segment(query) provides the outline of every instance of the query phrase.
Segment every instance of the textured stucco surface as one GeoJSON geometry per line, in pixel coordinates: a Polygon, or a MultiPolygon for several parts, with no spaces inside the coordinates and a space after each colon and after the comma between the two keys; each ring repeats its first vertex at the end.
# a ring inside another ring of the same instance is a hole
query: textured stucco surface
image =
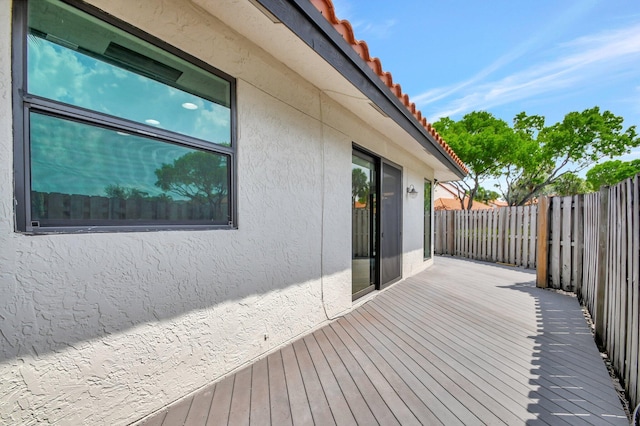
{"type": "MultiPolygon", "coordinates": [[[[173,401],[351,308],[351,170],[351,149],[353,141],[403,166],[403,183],[421,188],[423,179],[432,177],[430,169],[378,134],[309,83],[213,17],[185,1],[153,0],[93,0],[97,6],[237,77],[238,131],[238,229],[230,231],[117,233],[29,236],[14,232],[13,203],[13,156],[10,77],[10,1],[0,1],[0,384],[0,424],[127,424],[173,401]]],[[[422,195],[404,202],[404,275],[415,273],[429,265],[422,258],[422,195]]]]}

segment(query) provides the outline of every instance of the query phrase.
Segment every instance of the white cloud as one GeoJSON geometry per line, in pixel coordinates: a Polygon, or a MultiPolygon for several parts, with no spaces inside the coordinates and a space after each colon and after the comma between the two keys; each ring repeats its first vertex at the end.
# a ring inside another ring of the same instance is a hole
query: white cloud
{"type": "Polygon", "coordinates": [[[518,59],[524,56],[535,49],[539,49],[548,43],[550,39],[562,29],[588,12],[596,3],[592,1],[585,0],[574,4],[552,18],[548,20],[545,26],[541,28],[537,33],[531,35],[518,44],[512,49],[497,59],[470,78],[459,83],[442,88],[434,89],[418,95],[412,99],[417,105],[422,106],[438,101],[461,91],[481,81],[518,59]]]}
{"type": "Polygon", "coordinates": [[[495,81],[482,82],[492,69],[497,67],[496,63],[470,79],[455,86],[435,89],[414,98],[419,106],[422,99],[422,105],[428,103],[425,98],[430,95],[439,100],[450,98],[439,110],[429,115],[434,121],[441,117],[459,114],[478,109],[485,109],[547,93],[565,90],[575,90],[585,86],[596,79],[614,79],[621,74],[640,67],[640,23],[632,26],[582,37],[558,46],[555,53],[556,59],[548,62],[530,64],[528,68],[495,81]],[[451,100],[455,93],[463,95],[451,100]]]}
{"type": "Polygon", "coordinates": [[[358,21],[358,20],[351,22],[356,38],[361,39],[386,39],[391,37],[393,28],[398,22],[394,19],[388,19],[382,22],[374,22],[358,21]]]}

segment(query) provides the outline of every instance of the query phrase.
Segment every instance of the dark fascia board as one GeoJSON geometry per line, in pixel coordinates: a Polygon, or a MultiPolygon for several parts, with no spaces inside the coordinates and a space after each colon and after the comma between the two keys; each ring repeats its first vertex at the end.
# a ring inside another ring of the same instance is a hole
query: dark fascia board
{"type": "Polygon", "coordinates": [[[259,3],[339,72],[352,84],[368,97],[379,108],[424,147],[428,152],[436,157],[458,176],[463,179],[467,174],[446,152],[442,147],[381,80],[377,74],[372,70],[313,5],[309,0],[253,0],[259,3]]]}

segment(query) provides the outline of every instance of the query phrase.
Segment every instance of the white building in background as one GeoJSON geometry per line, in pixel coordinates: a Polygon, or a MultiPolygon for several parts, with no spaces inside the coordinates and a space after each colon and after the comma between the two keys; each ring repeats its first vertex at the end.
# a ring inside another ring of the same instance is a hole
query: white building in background
{"type": "Polygon", "coordinates": [[[356,42],[349,24],[335,18],[330,0],[135,0],[28,0],[0,2],[0,384],[0,424],[128,424],[258,358],[352,309],[358,297],[374,297],[377,290],[431,266],[431,182],[460,179],[466,172],[463,165],[368,52],[366,44],[356,42]]]}

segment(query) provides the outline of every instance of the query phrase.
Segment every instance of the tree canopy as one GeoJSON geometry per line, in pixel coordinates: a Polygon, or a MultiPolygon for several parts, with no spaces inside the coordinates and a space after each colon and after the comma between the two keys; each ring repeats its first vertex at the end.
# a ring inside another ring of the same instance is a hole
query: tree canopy
{"type": "Polygon", "coordinates": [[[481,111],[468,113],[460,121],[454,121],[449,118],[443,118],[432,124],[466,165],[469,170],[468,178],[463,181],[455,183],[461,189],[460,193],[464,194],[460,199],[463,210],[467,204],[465,200],[469,198],[468,208],[470,209],[480,187],[480,183],[486,179],[500,174],[511,159],[512,154],[518,143],[519,135],[504,121],[495,117],[490,112],[481,111]]]}
{"type": "Polygon", "coordinates": [[[498,192],[487,189],[483,187],[479,187],[476,193],[475,199],[485,204],[491,201],[497,200],[500,196],[498,192]]]}
{"type": "Polygon", "coordinates": [[[209,204],[217,216],[221,214],[221,205],[228,192],[228,162],[226,157],[219,155],[201,151],[187,153],[174,160],[172,164],[163,164],[161,168],[154,170],[158,181],[154,184],[164,191],[172,192],[181,197],[203,204],[209,204]]]}
{"type": "Polygon", "coordinates": [[[591,166],[604,157],[615,157],[630,152],[630,148],[640,146],[640,139],[636,133],[636,126],[623,129],[623,118],[608,111],[601,112],[598,106],[579,112],[569,112],[561,122],[546,126],[544,117],[537,115],[528,115],[522,112],[514,118],[512,127],[487,112],[471,112],[457,122],[445,117],[433,124],[471,171],[463,183],[472,202],[482,181],[490,178],[503,180],[504,184],[499,187],[503,196],[510,205],[524,205],[532,198],[551,190],[562,192],[569,190],[586,190],[584,183],[580,183],[576,174],[591,166]]]}
{"type": "Polygon", "coordinates": [[[357,202],[367,205],[367,203],[369,192],[369,187],[368,178],[364,171],[358,168],[352,168],[352,200],[353,206],[357,202]]]}
{"type": "Polygon", "coordinates": [[[613,160],[598,164],[586,172],[586,180],[592,190],[597,191],[601,186],[608,185],[613,185],[623,180],[634,176],[640,172],[640,159],[636,159],[628,162],[624,162],[619,160],[613,160]]]}

